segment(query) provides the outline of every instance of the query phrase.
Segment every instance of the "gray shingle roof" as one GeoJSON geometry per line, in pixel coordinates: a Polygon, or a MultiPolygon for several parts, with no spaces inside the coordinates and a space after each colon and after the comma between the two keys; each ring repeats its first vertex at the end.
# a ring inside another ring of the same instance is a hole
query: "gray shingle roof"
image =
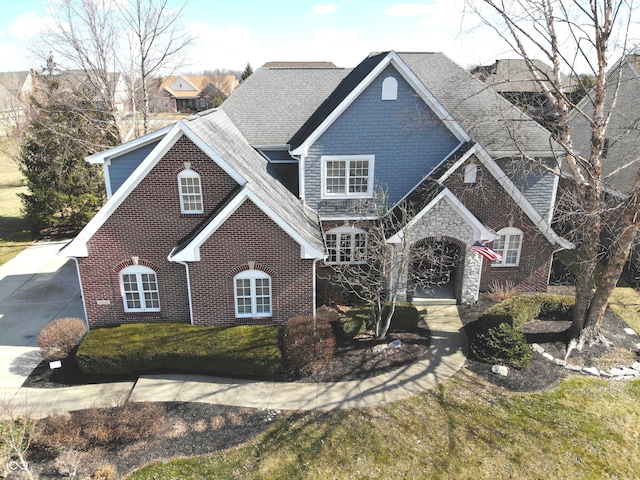
{"type": "Polygon", "coordinates": [[[311,245],[321,251],[325,249],[319,226],[317,214],[307,207],[290,192],[279,182],[273,179],[267,171],[268,161],[251,147],[227,115],[220,109],[208,111],[202,114],[192,116],[184,120],[186,126],[205,142],[247,181],[244,188],[248,188],[252,191],[261,199],[281,218],[292,227],[311,245]]]}
{"type": "Polygon", "coordinates": [[[348,73],[351,69],[335,68],[259,68],[239,86],[221,107],[250,143],[255,146],[276,145],[285,145],[301,126],[314,112],[348,73]]]}
{"type": "MultiPolygon", "coordinates": [[[[455,120],[470,136],[473,140],[479,143],[493,156],[517,152],[519,148],[535,156],[542,156],[551,150],[549,132],[504,98],[447,57],[441,53],[397,53],[400,57],[455,120]]],[[[556,146],[557,152],[562,151],[556,146]]]]}

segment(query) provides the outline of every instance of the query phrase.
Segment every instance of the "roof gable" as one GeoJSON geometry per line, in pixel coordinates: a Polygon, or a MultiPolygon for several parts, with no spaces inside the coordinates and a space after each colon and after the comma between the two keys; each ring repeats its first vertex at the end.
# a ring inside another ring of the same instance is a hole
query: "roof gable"
{"type": "Polygon", "coordinates": [[[490,241],[496,238],[497,234],[492,230],[484,226],[456,197],[447,187],[440,187],[438,192],[412,219],[401,231],[395,234],[386,241],[389,243],[400,243],[407,232],[440,202],[444,201],[453,207],[458,214],[472,229],[474,233],[474,239],[485,241],[490,241]]]}
{"type": "Polygon", "coordinates": [[[329,127],[382,72],[390,65],[394,67],[456,137],[460,142],[467,141],[469,138],[438,101],[395,52],[391,51],[370,56],[362,62],[346,77],[342,81],[289,141],[294,155],[303,154],[307,148],[317,140],[329,127]]]}
{"type": "MultiPolygon", "coordinates": [[[[254,203],[296,241],[301,245],[301,258],[323,258],[324,248],[319,228],[317,215],[301,203],[282,185],[274,181],[264,181],[267,174],[268,162],[248,144],[226,115],[221,110],[212,110],[205,113],[189,117],[177,123],[167,132],[160,142],[73,241],[62,250],[63,255],[71,257],[88,257],[87,244],[91,238],[176,142],[184,135],[188,138],[238,183],[238,189],[210,213],[197,229],[182,240],[173,253],[179,258],[194,258],[203,238],[207,238],[248,198],[254,203]]],[[[110,150],[101,154],[108,158],[110,150]]],[[[131,143],[149,141],[139,139],[131,143]]],[[[127,149],[121,146],[116,148],[127,149]]]]}
{"type": "MultiPolygon", "coordinates": [[[[162,139],[146,158],[138,166],[130,176],[112,196],[76,237],[61,251],[65,256],[74,257],[88,257],[87,244],[90,239],[157,164],[177,141],[184,135],[186,136],[239,184],[243,185],[246,181],[235,169],[224,160],[199,138],[181,121],[172,126],[164,135],[162,139]]],[[[136,145],[145,145],[149,139],[145,136],[114,148],[128,151],[136,145]]],[[[101,155],[108,159],[111,149],[91,157],[95,163],[99,163],[97,156],[101,155]]]]}

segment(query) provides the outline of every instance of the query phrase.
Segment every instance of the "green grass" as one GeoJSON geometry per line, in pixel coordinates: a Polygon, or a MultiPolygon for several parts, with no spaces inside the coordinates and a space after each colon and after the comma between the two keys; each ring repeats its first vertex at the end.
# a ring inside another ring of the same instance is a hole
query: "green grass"
{"type": "Polygon", "coordinates": [[[632,288],[628,287],[616,287],[609,300],[609,308],[620,317],[632,328],[638,333],[640,334],[640,294],[632,288]]]}
{"type": "Polygon", "coordinates": [[[76,361],[85,374],[138,374],[153,371],[185,371],[218,374],[229,374],[269,378],[281,372],[283,361],[280,346],[281,327],[260,325],[254,326],[193,326],[189,324],[169,323],[149,323],[145,324],[126,324],[112,328],[95,329],[87,334],[76,354],[76,361]]]}
{"type": "Polygon", "coordinates": [[[494,387],[464,371],[435,389],[403,401],[376,408],[330,412],[314,412],[293,414],[259,437],[239,447],[199,457],[180,459],[153,464],[131,475],[129,480],[174,479],[267,479],[428,478],[432,479],[561,478],[599,479],[606,478],[636,478],[640,463],[640,382],[612,382],[574,376],[549,392],[530,394],[514,394],[494,387]]]}
{"type": "Polygon", "coordinates": [[[0,140],[0,266],[31,244],[32,238],[28,232],[26,223],[21,216],[21,203],[17,193],[24,193],[27,189],[23,184],[23,178],[14,159],[15,153],[15,147],[8,139],[0,140]]]}

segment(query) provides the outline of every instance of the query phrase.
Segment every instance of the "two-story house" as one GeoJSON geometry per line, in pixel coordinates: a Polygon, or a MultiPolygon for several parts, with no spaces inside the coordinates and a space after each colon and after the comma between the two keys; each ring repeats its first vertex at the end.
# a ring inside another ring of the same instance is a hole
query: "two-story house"
{"type": "Polygon", "coordinates": [[[367,213],[360,208],[384,188],[391,206],[408,199],[416,215],[401,231],[390,233],[388,241],[393,244],[402,236],[412,245],[428,243],[457,254],[448,276],[451,296],[463,304],[477,301],[478,293],[496,283],[510,282],[520,291],[545,291],[554,250],[573,247],[550,228],[557,183],[553,170],[559,156],[546,130],[441,53],[397,53],[392,51],[370,55],[355,68],[270,66],[258,69],[220,107],[88,158],[90,162],[103,164],[110,200],[62,253],[77,260],[88,321],[91,327],[135,321],[181,321],[199,324],[256,322],[283,323],[296,314],[312,313],[316,306],[316,281],[318,269],[327,264],[357,264],[367,243],[367,213]],[[477,241],[487,242],[503,259],[491,264],[468,248],[477,241]]]}

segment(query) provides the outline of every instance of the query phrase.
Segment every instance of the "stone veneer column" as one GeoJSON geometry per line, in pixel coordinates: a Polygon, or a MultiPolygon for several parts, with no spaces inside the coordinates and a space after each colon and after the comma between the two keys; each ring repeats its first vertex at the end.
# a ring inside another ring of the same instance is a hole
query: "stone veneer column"
{"type": "Polygon", "coordinates": [[[465,257],[461,297],[460,301],[464,304],[471,304],[477,302],[478,296],[483,257],[477,253],[468,251],[469,245],[466,245],[465,257]]]}

